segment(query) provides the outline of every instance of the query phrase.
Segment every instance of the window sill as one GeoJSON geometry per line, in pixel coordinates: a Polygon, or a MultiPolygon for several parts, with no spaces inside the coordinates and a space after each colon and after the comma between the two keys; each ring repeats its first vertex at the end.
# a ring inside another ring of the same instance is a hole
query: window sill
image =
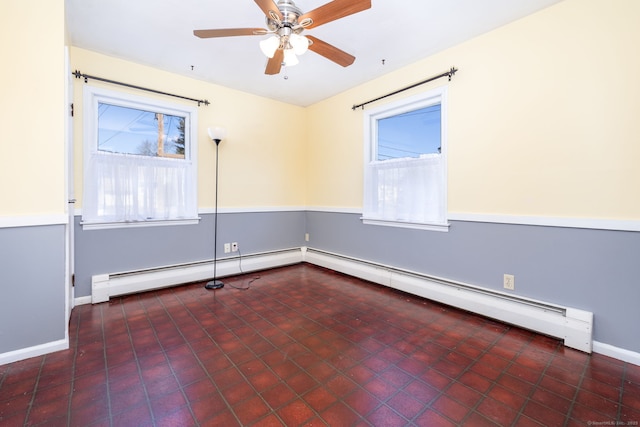
{"type": "Polygon", "coordinates": [[[141,221],[119,222],[81,222],[82,230],[90,230],[113,229],[124,228],[147,227],[167,226],[186,225],[194,225],[199,223],[200,219],[198,216],[197,218],[173,220],[159,220],[141,221]]]}
{"type": "Polygon", "coordinates": [[[445,232],[449,231],[450,223],[419,223],[399,221],[385,220],[376,219],[361,217],[362,223],[368,225],[387,226],[392,227],[407,228],[431,231],[445,232]]]}

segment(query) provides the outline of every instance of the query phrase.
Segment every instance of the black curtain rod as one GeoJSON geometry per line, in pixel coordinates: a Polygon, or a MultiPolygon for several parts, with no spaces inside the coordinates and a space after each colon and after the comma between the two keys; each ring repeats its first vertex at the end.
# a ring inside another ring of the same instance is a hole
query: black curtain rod
{"type": "Polygon", "coordinates": [[[352,110],[362,107],[363,110],[365,105],[375,102],[402,92],[443,77],[448,76],[449,81],[451,81],[452,76],[459,70],[453,67],[448,71],[446,72],[419,82],[406,87],[384,95],[357,105],[353,105],[352,110]]]}
{"type": "Polygon", "coordinates": [[[72,73],[76,78],[84,78],[85,83],[87,83],[88,79],[92,79],[100,81],[132,88],[150,92],[158,94],[170,96],[179,98],[191,101],[197,102],[199,107],[202,103],[207,106],[211,103],[207,100],[200,100],[183,96],[156,90],[112,80],[90,75],[81,73],[81,72],[77,70],[72,73]]]}

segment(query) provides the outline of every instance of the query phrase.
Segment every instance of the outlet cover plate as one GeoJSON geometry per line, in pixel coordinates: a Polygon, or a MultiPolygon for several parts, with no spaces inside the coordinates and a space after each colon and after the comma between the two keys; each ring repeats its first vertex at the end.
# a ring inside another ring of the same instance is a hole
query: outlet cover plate
{"type": "Polygon", "coordinates": [[[503,284],[504,288],[510,290],[514,290],[515,288],[515,279],[514,275],[508,274],[504,274],[503,280],[503,284]]]}

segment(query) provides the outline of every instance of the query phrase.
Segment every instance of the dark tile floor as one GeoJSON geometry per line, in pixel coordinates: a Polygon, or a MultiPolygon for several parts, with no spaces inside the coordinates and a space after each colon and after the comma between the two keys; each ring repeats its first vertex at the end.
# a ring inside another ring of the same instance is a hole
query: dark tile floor
{"type": "Polygon", "coordinates": [[[4,426],[259,426],[385,426],[540,426],[637,425],[640,421],[640,367],[595,354],[589,355],[563,347],[559,341],[306,264],[260,272],[260,279],[249,283],[257,274],[226,279],[226,288],[211,292],[196,284],[115,299],[103,304],[75,307],[71,321],[69,350],[0,366],[0,424],[4,426]]]}

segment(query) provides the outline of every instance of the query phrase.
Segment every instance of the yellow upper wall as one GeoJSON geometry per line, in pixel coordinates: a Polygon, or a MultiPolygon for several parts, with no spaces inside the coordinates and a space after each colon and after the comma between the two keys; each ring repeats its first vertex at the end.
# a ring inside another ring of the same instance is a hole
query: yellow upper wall
{"type": "Polygon", "coordinates": [[[45,215],[55,215],[64,214],[66,207],[65,194],[65,148],[64,126],[65,120],[64,61],[64,0],[43,1],[29,0],[3,0],[0,4],[0,14],[3,18],[0,28],[0,56],[4,61],[0,69],[1,94],[0,99],[0,115],[5,123],[0,144],[3,155],[0,159],[0,198],[3,202],[0,211],[0,216],[45,215]]]}
{"type": "Polygon", "coordinates": [[[640,1],[567,0],[549,8],[310,107],[307,205],[360,209],[362,205],[363,146],[363,111],[351,111],[350,106],[422,80],[456,66],[460,70],[450,83],[443,79],[393,97],[390,101],[441,85],[449,85],[448,194],[449,212],[478,214],[626,219],[640,220],[640,200],[636,189],[640,181],[640,78],[640,60],[637,44],[640,39],[640,1]]]}
{"type": "MultiPolygon", "coordinates": [[[[208,99],[212,104],[198,107],[198,202],[201,209],[214,207],[215,197],[215,146],[206,134],[209,126],[224,126],[227,130],[227,138],[220,143],[220,167],[219,208],[294,207],[304,206],[306,186],[304,165],[300,160],[306,158],[306,113],[305,109],[219,86],[78,48],[71,48],[71,67],[87,74],[198,99],[208,99]]],[[[77,115],[74,121],[75,149],[75,189],[78,202],[76,207],[81,207],[83,146],[82,125],[82,96],[84,81],[78,78],[74,84],[74,95],[77,115]]],[[[197,104],[179,99],[90,80],[88,84],[133,93],[139,96],[162,99],[166,102],[185,103],[192,106],[197,104]]]]}
{"type": "MultiPolygon", "coordinates": [[[[220,147],[220,207],[236,208],[310,206],[360,209],[362,202],[363,124],[361,111],[351,111],[351,105],[407,85],[456,66],[460,70],[451,83],[441,80],[397,96],[391,100],[446,83],[449,87],[449,212],[463,213],[625,219],[640,219],[640,202],[636,188],[640,178],[640,119],[640,60],[636,44],[640,37],[640,1],[567,0],[554,6],[305,109],[300,108],[76,48],[71,48],[71,68],[96,75],[213,101],[211,106],[199,108],[199,204],[202,209],[214,206],[214,148],[205,134],[208,125],[224,125],[230,134],[220,147]]],[[[7,0],[0,4],[0,13],[7,18],[0,29],[2,53],[14,66],[0,67],[3,94],[0,98],[0,114],[10,120],[1,143],[7,156],[0,160],[0,178],[6,183],[0,193],[4,201],[0,216],[59,214],[65,211],[64,98],[64,1],[7,0]]],[[[77,117],[74,121],[76,197],[81,208],[82,182],[81,80],[74,80],[77,117]]]]}

